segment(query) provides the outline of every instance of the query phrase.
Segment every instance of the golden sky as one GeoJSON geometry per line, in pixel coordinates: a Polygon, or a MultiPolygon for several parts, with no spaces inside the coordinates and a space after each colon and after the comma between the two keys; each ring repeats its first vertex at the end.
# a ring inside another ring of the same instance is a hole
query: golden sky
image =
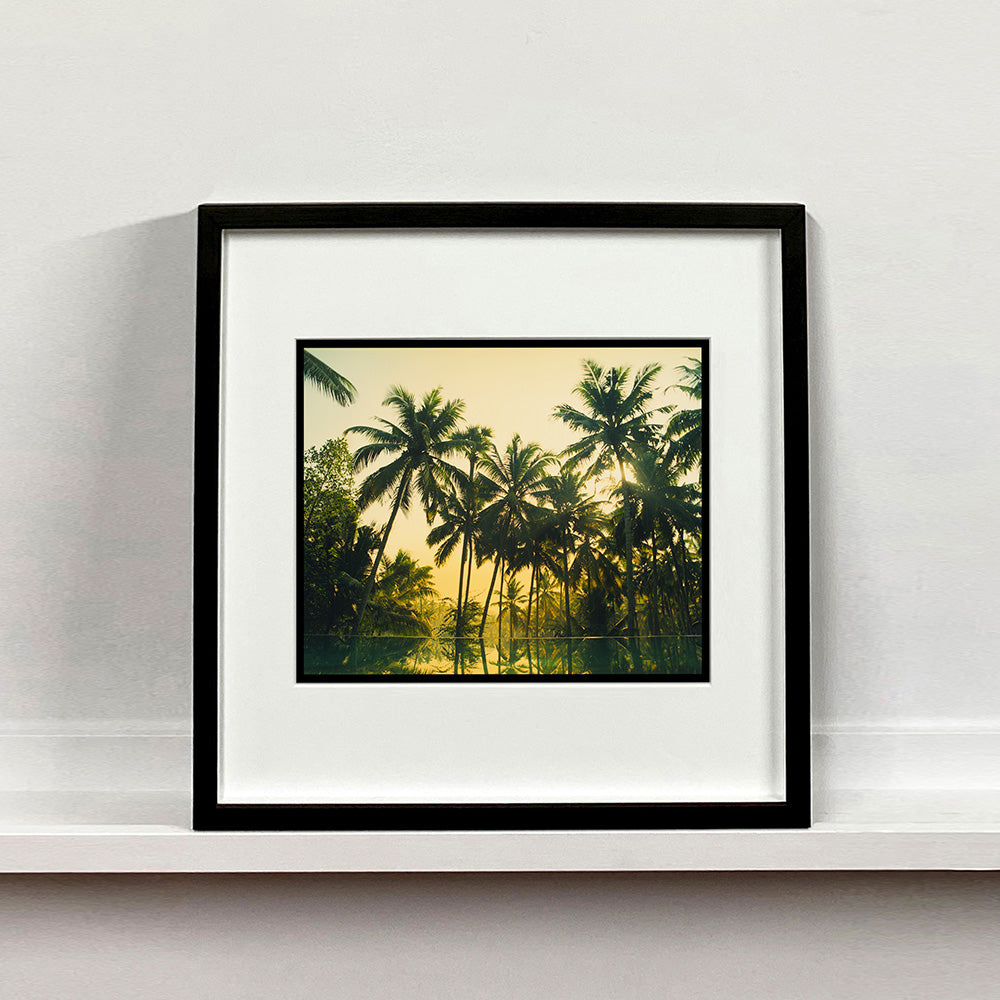
{"type": "MultiPolygon", "coordinates": [[[[304,445],[308,448],[342,435],[348,426],[373,424],[375,416],[394,420],[394,412],[381,405],[391,386],[399,384],[413,393],[418,401],[424,393],[440,385],[444,398],[465,400],[464,423],[485,425],[493,429],[493,439],[501,453],[515,432],[525,441],[537,441],[545,450],[558,453],[575,439],[574,432],[551,414],[557,404],[581,405],[571,390],[581,377],[581,361],[591,359],[605,367],[629,366],[633,372],[646,363],[661,363],[663,370],[655,382],[653,405],[696,406],[689,396],[672,388],[682,376],[677,367],[701,356],[699,347],[617,346],[468,346],[458,344],[446,347],[393,346],[308,348],[314,354],[353,383],[358,391],[355,403],[343,408],[307,384],[304,395],[304,445]]],[[[400,548],[433,568],[439,595],[453,598],[457,592],[461,546],[441,568],[433,565],[433,551],[425,545],[428,528],[422,508],[414,501],[408,515],[398,514],[385,551],[390,559],[400,548]]],[[[493,566],[488,562],[473,572],[473,599],[484,600],[493,566]]],[[[362,515],[362,520],[384,526],[391,509],[391,500],[383,506],[371,506],[362,515]]],[[[360,435],[350,434],[347,441],[352,450],[364,443],[360,435]]]]}

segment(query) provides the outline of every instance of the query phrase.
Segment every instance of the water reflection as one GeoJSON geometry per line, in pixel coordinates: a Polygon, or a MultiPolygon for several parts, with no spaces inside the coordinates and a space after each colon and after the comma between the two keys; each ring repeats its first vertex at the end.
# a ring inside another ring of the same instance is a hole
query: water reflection
{"type": "Polygon", "coordinates": [[[304,670],[307,675],[409,675],[417,676],[494,675],[505,676],[661,674],[674,675],[700,675],[702,671],[702,636],[640,636],[633,651],[628,640],[621,636],[563,637],[515,637],[514,641],[490,642],[472,638],[383,636],[360,638],[356,644],[347,639],[326,635],[304,636],[304,670]],[[633,670],[633,658],[639,661],[633,670]]]}

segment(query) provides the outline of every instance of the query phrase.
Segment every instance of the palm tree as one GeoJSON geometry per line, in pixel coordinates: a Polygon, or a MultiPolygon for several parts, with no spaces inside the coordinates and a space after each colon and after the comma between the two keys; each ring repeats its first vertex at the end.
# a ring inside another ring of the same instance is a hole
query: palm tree
{"type": "Polygon", "coordinates": [[[506,599],[509,617],[509,638],[508,661],[512,666],[516,659],[515,651],[514,636],[515,619],[523,603],[523,586],[512,572],[507,578],[506,599]]]}
{"type": "MultiPolygon", "coordinates": [[[[531,630],[531,619],[532,601],[536,592],[542,570],[546,568],[555,571],[557,567],[557,561],[551,553],[552,543],[556,540],[555,532],[549,520],[549,510],[539,507],[528,513],[528,533],[524,543],[522,560],[524,565],[530,568],[526,615],[527,629],[531,630]]],[[[536,611],[536,637],[537,635],[537,609],[536,611]]]]}
{"type": "Polygon", "coordinates": [[[458,585],[458,595],[455,607],[456,622],[460,622],[461,616],[463,586],[464,582],[466,549],[465,542],[470,515],[466,502],[468,494],[466,489],[459,487],[443,498],[437,512],[440,523],[435,526],[427,536],[426,542],[429,547],[437,547],[434,558],[435,565],[441,567],[453,553],[459,542],[463,541],[462,557],[458,585]]]}
{"type": "MultiPolygon", "coordinates": [[[[652,415],[669,411],[670,407],[650,408],[653,392],[652,386],[662,367],[657,364],[648,364],[639,369],[629,385],[630,368],[625,367],[605,369],[593,360],[583,362],[584,377],[574,388],[574,392],[582,401],[586,412],[565,404],[556,407],[554,414],[584,436],[564,450],[570,468],[581,462],[591,462],[589,474],[597,475],[617,465],[621,489],[627,491],[625,465],[634,463],[637,452],[647,445],[651,436],[649,420],[652,415]]],[[[639,660],[633,574],[633,549],[630,505],[625,497],[623,512],[625,536],[627,619],[634,670],[640,668],[639,660]]]]}
{"type": "MultiPolygon", "coordinates": [[[[456,673],[458,668],[460,642],[468,616],[464,613],[463,590],[467,547],[466,542],[470,536],[476,511],[469,506],[471,491],[459,484],[452,492],[443,498],[437,512],[440,522],[428,534],[426,542],[429,547],[437,547],[434,558],[435,565],[439,567],[445,563],[454,551],[460,540],[463,541],[458,586],[458,595],[452,614],[455,630],[453,634],[455,641],[455,663],[456,673]]],[[[456,475],[464,481],[464,474],[456,471],[456,475]]]]}
{"type": "Polygon", "coordinates": [[[369,440],[354,453],[354,468],[359,471],[382,457],[391,457],[390,461],[367,476],[358,489],[357,506],[362,510],[394,493],[392,509],[381,539],[378,555],[361,599],[354,631],[359,633],[394,520],[400,509],[408,513],[414,484],[430,524],[446,492],[446,485],[454,481],[456,470],[444,460],[459,447],[456,439],[457,429],[465,404],[460,400],[443,401],[440,387],[424,394],[419,407],[412,393],[399,386],[393,386],[382,404],[396,410],[397,423],[377,417],[378,426],[356,426],[348,428],[348,433],[358,433],[369,440]]]}
{"type": "Polygon", "coordinates": [[[355,401],[356,387],[348,380],[307,350],[303,350],[303,373],[305,381],[332,398],[343,407],[355,401]]]}
{"type": "MultiPolygon", "coordinates": [[[[700,495],[697,485],[677,482],[684,467],[675,461],[677,455],[668,448],[666,453],[649,451],[640,455],[634,466],[635,482],[632,486],[633,501],[637,504],[637,529],[642,538],[649,538],[652,562],[650,579],[654,634],[659,634],[659,616],[657,550],[657,528],[661,533],[665,551],[674,556],[676,562],[683,559],[683,540],[685,532],[699,532],[701,528],[700,495]],[[672,543],[676,532],[681,541],[679,548],[672,543]]],[[[674,568],[678,579],[684,579],[685,568],[683,564],[674,568]]]]}
{"type": "Polygon", "coordinates": [[[600,590],[610,599],[614,600],[622,596],[620,567],[609,550],[609,546],[613,545],[614,539],[605,534],[605,530],[612,525],[606,520],[601,526],[588,529],[586,533],[588,544],[579,546],[575,555],[571,569],[571,578],[575,584],[585,580],[584,592],[588,593],[594,590],[600,590]]]}
{"type": "Polygon", "coordinates": [[[480,514],[484,529],[484,534],[492,538],[491,547],[495,557],[494,570],[484,606],[484,611],[479,630],[479,638],[483,636],[490,603],[498,572],[509,553],[511,540],[526,535],[530,514],[537,505],[532,502],[540,493],[547,466],[552,460],[552,456],[542,450],[540,445],[534,442],[524,443],[516,433],[502,455],[494,444],[482,463],[486,478],[483,482],[484,492],[491,501],[480,514]]]}
{"type": "Polygon", "coordinates": [[[372,605],[381,621],[398,629],[402,626],[409,631],[416,630],[425,635],[431,635],[431,629],[422,612],[424,602],[438,593],[433,584],[432,569],[428,566],[422,565],[401,549],[391,562],[386,558],[377,580],[372,605]]]}
{"type": "Polygon", "coordinates": [[[457,609],[457,619],[460,623],[466,619],[461,610],[469,598],[474,554],[474,546],[478,515],[481,506],[480,489],[481,477],[477,477],[477,464],[487,454],[492,438],[492,429],[479,425],[473,425],[463,431],[461,437],[461,449],[469,461],[469,470],[465,485],[466,492],[465,505],[467,513],[460,571],[459,597],[457,609]],[[462,574],[468,558],[468,571],[464,597],[462,591],[462,574]]]}
{"type": "MultiPolygon", "coordinates": [[[[570,607],[571,586],[569,560],[570,551],[574,546],[577,535],[586,535],[598,532],[603,525],[604,519],[600,503],[583,492],[583,476],[563,466],[558,474],[546,477],[544,495],[551,508],[547,519],[559,541],[561,560],[561,574],[564,588],[567,649],[572,638],[572,621],[570,607]]],[[[570,658],[568,663],[569,673],[573,669],[570,658]]]]}
{"type": "Polygon", "coordinates": [[[541,636],[540,616],[546,625],[551,621],[555,621],[556,617],[561,614],[561,594],[556,582],[556,578],[554,574],[541,569],[537,576],[535,591],[535,618],[534,635],[541,636]]]}
{"type": "MultiPolygon", "coordinates": [[[[700,407],[678,410],[671,418],[667,427],[667,434],[671,441],[670,445],[672,462],[680,473],[688,473],[697,465],[699,472],[699,482],[701,482],[702,434],[702,411],[700,407]]],[[[702,364],[700,359],[688,358],[693,364],[679,366],[677,370],[684,373],[680,383],[672,388],[680,389],[696,400],[702,400],[702,364]]]]}

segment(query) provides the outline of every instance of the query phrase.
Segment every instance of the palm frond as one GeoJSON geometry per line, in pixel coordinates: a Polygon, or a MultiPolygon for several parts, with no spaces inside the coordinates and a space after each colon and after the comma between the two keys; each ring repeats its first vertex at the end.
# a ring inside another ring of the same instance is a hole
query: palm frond
{"type": "Polygon", "coordinates": [[[374,471],[364,479],[358,488],[357,495],[357,503],[359,510],[364,510],[372,504],[382,500],[392,493],[403,478],[407,476],[408,471],[405,457],[401,456],[394,461],[374,471]]]}
{"type": "Polygon", "coordinates": [[[569,425],[573,430],[590,434],[598,433],[601,428],[601,422],[590,415],[586,414],[575,408],[565,404],[560,404],[553,410],[553,415],[569,425]]]}
{"type": "Polygon", "coordinates": [[[682,390],[692,397],[701,400],[702,396],[702,363],[700,359],[688,358],[692,365],[680,365],[676,370],[684,373],[678,385],[673,387],[682,390]]]}
{"type": "Polygon", "coordinates": [[[674,436],[684,433],[701,426],[702,420],[702,414],[700,409],[684,409],[676,412],[667,425],[667,431],[669,435],[674,436]]]}
{"type": "Polygon", "coordinates": [[[383,405],[393,407],[402,414],[411,411],[415,408],[415,399],[412,393],[404,387],[398,384],[390,387],[389,391],[383,401],[383,405]]]}
{"type": "Polygon", "coordinates": [[[376,443],[362,446],[355,451],[353,458],[353,465],[355,470],[361,470],[387,453],[392,453],[397,450],[389,444],[376,443]]]}
{"type": "Polygon", "coordinates": [[[451,555],[463,537],[462,530],[456,530],[450,525],[440,525],[429,533],[427,537],[428,546],[440,546],[435,553],[434,562],[439,567],[443,565],[451,555]]]}
{"type": "Polygon", "coordinates": [[[636,374],[631,390],[622,402],[621,409],[629,415],[639,409],[645,409],[645,405],[652,397],[652,383],[662,370],[662,364],[651,363],[644,366],[636,374]]]}
{"type": "Polygon", "coordinates": [[[333,399],[342,406],[346,406],[354,401],[357,390],[351,382],[307,350],[303,350],[303,374],[305,381],[333,399]]]}

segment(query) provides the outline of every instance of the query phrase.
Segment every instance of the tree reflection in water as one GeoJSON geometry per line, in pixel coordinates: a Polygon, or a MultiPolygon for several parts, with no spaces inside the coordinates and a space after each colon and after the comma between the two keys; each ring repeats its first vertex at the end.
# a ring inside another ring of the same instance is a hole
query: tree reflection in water
{"type": "Polygon", "coordinates": [[[392,636],[364,637],[358,640],[356,666],[352,656],[352,644],[348,639],[324,635],[306,635],[304,647],[304,670],[310,676],[364,675],[369,676],[408,675],[434,677],[465,675],[524,677],[529,676],[582,675],[700,675],[702,671],[702,636],[639,636],[639,670],[632,671],[629,646],[621,636],[552,637],[516,637],[512,643],[501,640],[497,645],[475,638],[392,636]]]}

